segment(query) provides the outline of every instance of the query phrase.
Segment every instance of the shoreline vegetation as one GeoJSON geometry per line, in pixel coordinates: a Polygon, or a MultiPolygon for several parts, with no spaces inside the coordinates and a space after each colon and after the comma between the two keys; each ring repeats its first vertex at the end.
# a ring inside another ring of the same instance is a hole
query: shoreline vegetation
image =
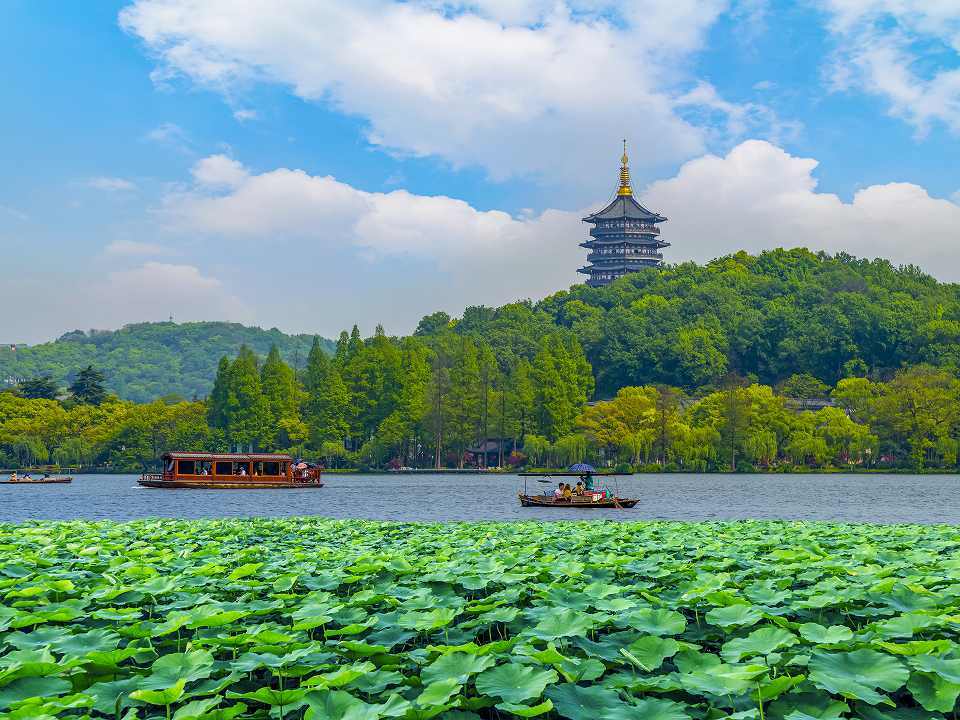
{"type": "Polygon", "coordinates": [[[958,700],[957,531],[953,527],[764,521],[710,522],[402,523],[305,518],[276,519],[0,523],[0,565],[7,606],[0,609],[0,644],[10,649],[1,660],[0,711],[16,719],[80,714],[94,718],[419,718],[615,718],[776,720],[917,718],[945,720],[954,716],[958,700]]]}
{"type": "MultiPolygon", "coordinates": [[[[264,356],[246,344],[220,359],[207,398],[189,401],[175,395],[138,404],[109,393],[107,373],[92,365],[76,368],[64,388],[52,374],[28,378],[0,393],[0,466],[63,464],[139,472],[167,449],[194,451],[275,450],[322,462],[329,470],[375,471],[402,468],[564,467],[583,460],[599,468],[645,472],[957,472],[960,466],[960,286],[938,282],[915,268],[796,249],[727,256],[703,265],[687,263],[633,273],[604,288],[575,287],[537,302],[518,302],[498,308],[469,307],[459,319],[440,312],[424,317],[413,336],[389,337],[379,325],[371,337],[344,331],[331,350],[318,337],[302,360],[291,361],[275,343],[264,356]]],[[[183,326],[201,344],[196,328],[166,323],[155,332],[166,338],[183,326]]],[[[145,351],[137,361],[149,365],[152,353],[145,351]]],[[[43,351],[55,356],[58,342],[43,351]]]]}

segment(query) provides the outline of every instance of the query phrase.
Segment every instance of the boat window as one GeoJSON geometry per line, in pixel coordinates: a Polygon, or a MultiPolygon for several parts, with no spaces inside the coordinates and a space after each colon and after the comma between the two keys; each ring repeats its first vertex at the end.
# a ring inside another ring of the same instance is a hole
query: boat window
{"type": "Polygon", "coordinates": [[[192,460],[178,460],[178,473],[182,475],[192,475],[197,474],[196,465],[196,461],[192,460]]]}
{"type": "Polygon", "coordinates": [[[282,474],[280,470],[281,463],[277,462],[262,462],[263,469],[262,470],[262,474],[272,476],[278,476],[282,474]]]}
{"type": "Polygon", "coordinates": [[[233,475],[233,462],[217,462],[215,468],[216,466],[216,475],[233,475]]]}
{"type": "Polygon", "coordinates": [[[288,463],[286,462],[283,462],[279,463],[279,475],[286,476],[288,463]]]}

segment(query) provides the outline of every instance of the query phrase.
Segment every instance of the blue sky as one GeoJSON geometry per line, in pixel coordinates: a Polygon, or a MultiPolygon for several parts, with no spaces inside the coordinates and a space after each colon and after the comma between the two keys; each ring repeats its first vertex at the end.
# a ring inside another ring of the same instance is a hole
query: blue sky
{"type": "Polygon", "coordinates": [[[913,0],[638,0],[634,2],[505,0],[315,3],[302,0],[253,0],[238,7],[226,0],[146,0],[88,3],[10,0],[0,5],[5,112],[0,113],[0,245],[7,268],[0,341],[39,342],[77,327],[113,327],[145,319],[225,319],[330,335],[357,321],[366,333],[380,320],[390,332],[409,332],[424,313],[542,296],[575,283],[586,229],[578,218],[605,201],[615,186],[621,137],[628,137],[634,186],[644,202],[671,218],[663,229],[670,261],[706,259],[738,250],[800,245],[917,263],[944,280],[960,280],[956,249],[960,234],[960,7],[913,0]]]}

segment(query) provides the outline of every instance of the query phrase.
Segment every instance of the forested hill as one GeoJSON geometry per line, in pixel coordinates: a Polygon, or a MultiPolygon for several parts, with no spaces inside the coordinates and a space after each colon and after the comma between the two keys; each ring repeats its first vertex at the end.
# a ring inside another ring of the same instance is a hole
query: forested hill
{"type": "MultiPolygon", "coordinates": [[[[224,355],[234,355],[243,344],[264,357],[274,343],[285,360],[295,367],[304,365],[313,340],[312,335],[288,335],[276,329],[265,330],[233,323],[217,322],[176,323],[165,322],[128,325],[117,331],[76,331],[68,333],[53,342],[12,350],[7,346],[0,347],[0,386],[14,384],[17,380],[49,375],[62,387],[67,385],[81,368],[91,365],[105,373],[107,387],[122,398],[142,402],[173,394],[187,398],[204,397],[209,393],[219,360],[224,355]]],[[[324,339],[324,348],[332,350],[334,344],[324,339]]]]}
{"type": "MultiPolygon", "coordinates": [[[[842,253],[832,256],[803,249],[777,250],[754,256],[742,252],[703,264],[687,263],[632,274],[605,288],[574,287],[537,303],[509,305],[499,309],[469,308],[455,325],[458,332],[487,340],[502,363],[511,356],[534,357],[539,339],[559,326],[572,330],[582,344],[595,373],[597,397],[611,397],[621,387],[660,383],[699,392],[716,386],[730,373],[774,386],[795,374],[808,373],[829,385],[846,376],[863,375],[884,379],[903,366],[926,363],[956,370],[960,364],[960,285],[940,283],[914,266],[899,268],[884,260],[862,260],[842,253]]],[[[441,314],[423,319],[418,334],[429,336],[445,317],[441,314]]]]}

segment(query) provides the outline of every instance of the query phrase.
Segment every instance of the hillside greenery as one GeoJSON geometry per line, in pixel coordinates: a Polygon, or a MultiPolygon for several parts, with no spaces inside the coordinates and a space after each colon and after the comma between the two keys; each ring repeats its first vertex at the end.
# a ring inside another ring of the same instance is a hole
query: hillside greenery
{"type": "MultiPolygon", "coordinates": [[[[174,322],[132,324],[115,331],[97,330],[69,332],[53,342],[13,350],[8,346],[0,346],[0,385],[13,385],[20,381],[48,376],[62,388],[70,385],[84,367],[93,366],[105,375],[107,389],[124,399],[145,403],[168,395],[178,395],[187,399],[205,397],[209,392],[219,359],[225,354],[235,354],[243,344],[263,357],[275,344],[286,361],[302,367],[314,336],[285,334],[275,328],[269,330],[232,323],[216,322],[175,323],[174,322]]],[[[332,343],[324,341],[326,348],[332,351],[332,343]]]]}
{"type": "Polygon", "coordinates": [[[153,460],[160,449],[271,448],[358,467],[508,465],[559,466],[586,459],[599,465],[686,471],[908,468],[956,470],[960,445],[960,306],[955,285],[941,284],[913,268],[894,268],[888,263],[781,250],[754,257],[743,253],[700,266],[689,264],[638,273],[601,290],[578,287],[538,303],[520,302],[497,308],[472,307],[458,320],[438,312],[423,319],[412,337],[388,337],[380,326],[366,339],[356,329],[342,333],[330,354],[318,338],[304,354],[303,367],[292,367],[277,345],[264,354],[246,345],[219,358],[206,401],[142,404],[105,397],[78,380],[98,375],[91,366],[76,376],[69,395],[50,400],[50,384],[37,377],[0,397],[0,451],[9,463],[59,461],[133,468],[153,460]],[[478,449],[493,438],[493,456],[478,449]]]}

